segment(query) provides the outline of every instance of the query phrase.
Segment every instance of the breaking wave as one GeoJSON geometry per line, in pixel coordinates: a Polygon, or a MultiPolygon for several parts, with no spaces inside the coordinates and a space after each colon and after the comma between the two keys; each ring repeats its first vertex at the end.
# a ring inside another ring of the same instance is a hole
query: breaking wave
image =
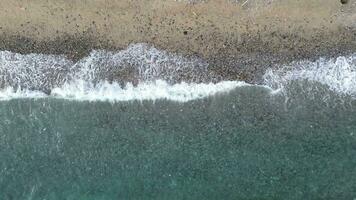
{"type": "Polygon", "coordinates": [[[206,84],[200,83],[182,83],[171,85],[165,81],[159,80],[148,83],[141,83],[135,86],[129,83],[124,87],[117,83],[113,83],[103,82],[96,85],[91,84],[85,81],[78,80],[69,84],[66,84],[61,87],[54,88],[49,95],[39,91],[23,90],[10,88],[6,88],[0,91],[0,100],[7,100],[19,98],[43,98],[50,97],[64,99],[83,101],[116,101],[147,100],[165,99],[174,101],[183,102],[199,99],[230,91],[237,87],[248,86],[246,83],[234,81],[223,81],[215,84],[213,83],[206,84]]]}
{"type": "Polygon", "coordinates": [[[303,89],[302,92],[314,93],[317,91],[325,88],[340,96],[350,96],[354,98],[356,97],[356,54],[348,56],[343,56],[331,59],[321,58],[316,61],[303,61],[295,62],[276,70],[268,69],[263,78],[265,84],[272,88],[280,91],[286,94],[290,93],[295,87],[299,87],[303,89]]]}
{"type": "Polygon", "coordinates": [[[149,83],[143,83],[136,86],[129,84],[123,87],[116,83],[111,84],[106,82],[100,84],[96,86],[91,85],[79,80],[76,84],[70,84],[63,87],[54,89],[51,94],[56,97],[68,99],[83,100],[95,101],[93,100],[114,101],[146,100],[166,99],[174,101],[185,102],[206,97],[233,90],[234,88],[247,85],[245,82],[225,81],[214,84],[215,83],[204,84],[190,83],[182,83],[171,85],[164,81],[159,80],[149,83]]]}
{"type": "MultiPolygon", "coordinates": [[[[208,63],[197,57],[185,57],[158,49],[148,44],[141,43],[129,45],[126,49],[114,52],[101,50],[94,50],[86,57],[76,62],[71,61],[64,56],[37,54],[24,55],[6,51],[0,51],[0,100],[7,100],[15,98],[44,98],[48,97],[78,100],[126,101],[135,100],[148,100],[165,99],[184,102],[228,92],[242,86],[261,86],[248,84],[238,80],[228,81],[211,70],[208,63]]],[[[298,96],[302,93],[314,93],[326,88],[327,90],[342,96],[346,95],[356,98],[356,55],[351,55],[331,59],[321,58],[316,61],[302,61],[294,62],[288,65],[267,70],[263,78],[264,82],[262,86],[270,90],[272,94],[279,94],[288,95],[296,91],[296,86],[303,89],[298,91],[298,96]]]]}
{"type": "Polygon", "coordinates": [[[208,64],[201,59],[193,57],[189,58],[159,50],[147,44],[132,44],[126,49],[116,52],[97,50],[92,51],[89,56],[82,59],[75,63],[63,56],[58,56],[38,54],[33,54],[23,55],[6,51],[0,51],[0,85],[2,88],[9,87],[43,91],[48,92],[53,88],[58,87],[68,82],[80,79],[95,84],[104,81],[121,83],[123,85],[129,82],[136,84],[140,82],[145,82],[159,80],[164,80],[171,84],[182,82],[194,83],[210,82],[222,79],[209,70],[208,64]]]}
{"type": "Polygon", "coordinates": [[[209,65],[201,59],[194,57],[189,58],[159,50],[148,44],[134,44],[123,50],[115,52],[100,50],[91,51],[90,55],[76,62],[70,60],[63,56],[58,56],[39,54],[33,54],[23,55],[6,51],[0,52],[0,99],[5,100],[16,98],[35,98],[52,97],[79,100],[107,100],[114,101],[145,100],[166,99],[185,102],[190,100],[202,98],[231,90],[241,85],[246,85],[242,82],[232,81],[224,81],[220,82],[221,78],[209,70],[209,65]]]}

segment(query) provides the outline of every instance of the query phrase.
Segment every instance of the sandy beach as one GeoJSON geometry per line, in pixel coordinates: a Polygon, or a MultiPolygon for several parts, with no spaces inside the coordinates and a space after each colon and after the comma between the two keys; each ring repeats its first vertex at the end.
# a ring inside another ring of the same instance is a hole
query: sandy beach
{"type": "Polygon", "coordinates": [[[220,66],[224,66],[222,73],[227,73],[238,70],[240,79],[253,80],[255,75],[265,67],[305,58],[310,59],[322,56],[344,54],[355,51],[356,47],[356,22],[356,2],[352,1],[344,5],[335,0],[298,1],[288,0],[276,0],[264,1],[260,0],[238,1],[214,0],[197,2],[164,0],[148,0],[126,1],[110,0],[74,0],[70,2],[63,0],[1,0],[0,5],[0,49],[24,53],[66,54],[73,59],[81,58],[93,49],[106,49],[111,50],[122,49],[133,43],[149,43],[161,49],[189,56],[198,56],[206,60],[219,70],[220,66]]]}

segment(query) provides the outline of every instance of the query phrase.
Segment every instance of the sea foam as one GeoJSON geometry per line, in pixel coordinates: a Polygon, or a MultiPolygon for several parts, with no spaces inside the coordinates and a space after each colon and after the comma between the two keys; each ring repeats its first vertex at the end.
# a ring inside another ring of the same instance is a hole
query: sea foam
{"type": "Polygon", "coordinates": [[[2,89],[0,92],[0,100],[6,100],[20,98],[55,98],[82,101],[111,101],[109,102],[140,100],[138,101],[149,100],[158,100],[162,99],[180,102],[185,102],[193,100],[200,99],[219,94],[224,94],[238,87],[245,86],[250,86],[244,82],[232,81],[224,81],[217,83],[182,83],[170,85],[166,81],[158,80],[148,83],[139,83],[136,87],[129,83],[124,87],[117,83],[102,82],[98,84],[94,85],[88,82],[82,80],[78,80],[73,82],[65,84],[62,87],[54,88],[49,95],[42,92],[9,88],[2,89]]]}
{"type": "MultiPolygon", "coordinates": [[[[196,57],[186,57],[158,49],[148,43],[130,44],[126,49],[115,51],[94,50],[87,56],[76,62],[72,61],[61,55],[30,54],[24,55],[7,51],[0,51],[0,100],[6,100],[17,98],[59,98],[75,100],[100,101],[156,100],[161,99],[183,102],[209,97],[221,93],[225,93],[242,86],[264,87],[270,90],[272,95],[279,94],[286,94],[294,89],[290,83],[302,83],[307,82],[315,85],[320,84],[327,87],[331,91],[339,95],[348,95],[356,98],[356,54],[329,59],[324,58],[314,61],[297,61],[285,66],[279,66],[267,70],[263,78],[263,85],[256,85],[248,84],[239,80],[228,81],[223,77],[216,74],[204,60],[196,57]]],[[[314,89],[306,88],[310,92],[314,92],[314,89]]]]}
{"type": "Polygon", "coordinates": [[[313,62],[311,61],[302,61],[294,62],[286,66],[281,67],[275,70],[271,69],[267,70],[264,76],[264,84],[272,88],[277,89],[281,91],[287,91],[291,89],[290,86],[291,83],[303,83],[306,81],[311,84],[316,83],[326,86],[332,91],[340,95],[346,95],[356,97],[356,54],[348,56],[342,56],[335,58],[329,59],[321,58],[313,62]]]}

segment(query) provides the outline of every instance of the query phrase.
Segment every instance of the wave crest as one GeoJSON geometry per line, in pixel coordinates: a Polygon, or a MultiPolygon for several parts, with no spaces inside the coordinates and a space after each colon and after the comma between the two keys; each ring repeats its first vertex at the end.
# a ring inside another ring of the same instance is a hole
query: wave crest
{"type": "MultiPolygon", "coordinates": [[[[148,44],[141,43],[129,45],[126,49],[119,51],[94,50],[86,57],[75,63],[63,56],[36,54],[23,55],[6,51],[0,51],[0,99],[7,99],[25,97],[44,97],[49,96],[68,99],[85,100],[115,100],[119,101],[130,100],[142,100],[169,99],[183,102],[210,96],[220,92],[225,92],[247,83],[236,81],[224,81],[224,77],[219,76],[209,69],[209,64],[203,60],[196,57],[186,57],[160,50],[148,44]]],[[[316,61],[300,61],[275,69],[268,69],[263,77],[264,87],[271,89],[275,93],[304,95],[315,94],[321,91],[325,92],[325,87],[337,94],[350,96],[356,99],[356,54],[348,56],[344,56],[332,59],[321,58],[316,61]],[[296,86],[303,89],[298,91],[296,86]]]]}

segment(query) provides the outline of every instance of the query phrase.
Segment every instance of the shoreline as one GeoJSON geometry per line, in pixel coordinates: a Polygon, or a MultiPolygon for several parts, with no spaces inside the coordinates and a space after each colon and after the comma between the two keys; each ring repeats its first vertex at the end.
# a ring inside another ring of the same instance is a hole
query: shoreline
{"type": "Polygon", "coordinates": [[[324,1],[318,0],[312,3],[306,0],[296,2],[290,1],[255,1],[249,5],[244,5],[240,2],[234,3],[224,0],[190,3],[184,2],[149,0],[151,1],[114,1],[104,4],[97,1],[76,0],[70,4],[63,1],[50,0],[46,3],[35,1],[29,2],[4,0],[0,4],[0,50],[6,50],[25,54],[29,53],[62,54],[73,60],[77,60],[85,56],[92,50],[98,49],[113,50],[125,49],[131,43],[146,43],[151,44],[160,49],[188,57],[193,56],[201,58],[207,62],[214,70],[229,80],[242,80],[252,83],[258,82],[265,69],[277,67],[298,60],[308,59],[312,60],[322,57],[334,57],[356,52],[356,23],[356,16],[353,12],[356,6],[353,1],[346,5],[342,5],[337,1],[330,0],[324,1]]]}

